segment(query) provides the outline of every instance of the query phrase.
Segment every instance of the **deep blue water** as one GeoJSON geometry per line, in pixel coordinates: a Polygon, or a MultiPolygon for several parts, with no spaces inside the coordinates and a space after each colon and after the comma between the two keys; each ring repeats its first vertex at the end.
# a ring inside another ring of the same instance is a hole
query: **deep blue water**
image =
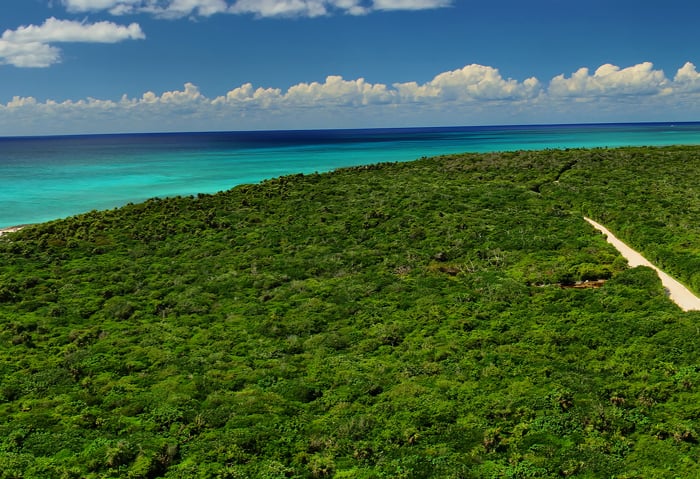
{"type": "Polygon", "coordinates": [[[341,167],[390,161],[407,161],[427,156],[461,152],[486,152],[531,149],[644,145],[700,144],[700,123],[647,123],[635,124],[562,125],[341,130],[101,135],[79,136],[0,138],[0,228],[21,224],[42,222],[98,209],[107,209],[150,198],[222,191],[243,183],[252,183],[286,174],[322,172],[341,167]]]}

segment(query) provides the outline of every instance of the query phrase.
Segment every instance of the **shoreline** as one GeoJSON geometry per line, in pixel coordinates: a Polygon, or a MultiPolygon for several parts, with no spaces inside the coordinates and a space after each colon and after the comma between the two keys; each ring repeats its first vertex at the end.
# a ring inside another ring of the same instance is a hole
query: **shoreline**
{"type": "Polygon", "coordinates": [[[651,263],[639,253],[614,236],[609,230],[602,225],[589,218],[585,217],[583,218],[596,229],[605,235],[607,242],[613,245],[628,262],[630,267],[645,266],[649,267],[655,270],[668,294],[668,297],[684,311],[692,311],[700,310],[700,299],[681,283],[651,263]]]}

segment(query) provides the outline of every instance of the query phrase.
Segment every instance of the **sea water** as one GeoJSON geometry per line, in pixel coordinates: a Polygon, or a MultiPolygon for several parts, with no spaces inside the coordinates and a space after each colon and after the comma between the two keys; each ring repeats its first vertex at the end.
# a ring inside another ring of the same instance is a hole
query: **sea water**
{"type": "Polygon", "coordinates": [[[484,152],[585,147],[610,147],[636,145],[700,144],[700,123],[648,123],[642,124],[557,125],[338,130],[136,134],[45,137],[0,138],[0,228],[47,221],[98,209],[107,209],[156,197],[218,192],[235,186],[289,174],[323,172],[342,167],[383,162],[408,161],[422,157],[462,152],[484,152]]]}

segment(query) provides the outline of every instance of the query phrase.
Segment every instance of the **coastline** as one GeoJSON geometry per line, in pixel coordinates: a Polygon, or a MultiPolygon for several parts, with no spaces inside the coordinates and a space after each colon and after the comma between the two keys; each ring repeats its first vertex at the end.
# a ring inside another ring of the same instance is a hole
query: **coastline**
{"type": "Polygon", "coordinates": [[[27,223],[39,223],[98,210],[117,208],[129,203],[140,203],[152,197],[188,196],[226,191],[240,184],[252,184],[280,176],[330,171],[340,168],[464,153],[493,153],[506,151],[581,148],[649,147],[679,145],[697,145],[700,137],[700,123],[673,124],[669,123],[480,126],[327,130],[172,133],[155,133],[45,137],[4,141],[3,146],[12,149],[12,155],[22,161],[0,165],[0,204],[7,205],[3,218],[5,226],[27,223]],[[49,163],[51,167],[51,175],[42,174],[49,163]]]}

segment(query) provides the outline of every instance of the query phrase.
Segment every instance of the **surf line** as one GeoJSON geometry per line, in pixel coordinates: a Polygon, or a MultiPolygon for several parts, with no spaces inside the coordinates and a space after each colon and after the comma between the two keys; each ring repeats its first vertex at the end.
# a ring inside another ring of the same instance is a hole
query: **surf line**
{"type": "Polygon", "coordinates": [[[652,268],[656,271],[664,287],[667,291],[670,299],[678,305],[683,311],[700,310],[700,299],[689,290],[682,284],[655,266],[639,253],[631,248],[612,234],[609,230],[602,225],[589,218],[585,217],[583,218],[599,231],[605,235],[608,242],[613,245],[628,262],[630,267],[645,266],[652,268]]]}

